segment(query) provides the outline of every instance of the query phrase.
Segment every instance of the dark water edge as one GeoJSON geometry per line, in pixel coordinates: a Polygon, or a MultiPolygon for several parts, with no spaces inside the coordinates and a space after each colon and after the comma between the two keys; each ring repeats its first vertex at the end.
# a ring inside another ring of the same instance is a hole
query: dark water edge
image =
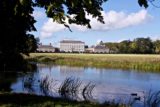
{"type": "Polygon", "coordinates": [[[122,104],[118,104],[107,102],[106,102],[102,104],[95,102],[82,101],[78,101],[60,98],[56,98],[45,96],[39,96],[32,94],[15,93],[0,93],[0,106],[2,105],[4,107],[122,107],[126,106],[122,104]]]}

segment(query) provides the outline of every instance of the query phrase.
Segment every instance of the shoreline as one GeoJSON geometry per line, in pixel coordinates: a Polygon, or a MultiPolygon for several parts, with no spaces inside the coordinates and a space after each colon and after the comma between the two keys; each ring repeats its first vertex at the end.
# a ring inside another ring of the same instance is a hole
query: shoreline
{"type": "Polygon", "coordinates": [[[83,67],[93,67],[100,68],[117,69],[122,69],[135,70],[147,72],[160,72],[160,55],[151,55],[133,54],[73,54],[55,53],[31,53],[29,57],[26,57],[27,60],[30,61],[41,63],[46,63],[58,65],[76,66],[83,67]]]}
{"type": "Polygon", "coordinates": [[[0,92],[0,107],[32,107],[30,106],[35,107],[122,107],[125,105],[123,104],[116,104],[113,102],[105,102],[102,104],[96,102],[82,101],[78,101],[72,100],[61,98],[57,98],[46,96],[42,96],[33,94],[17,93],[0,92]]]}

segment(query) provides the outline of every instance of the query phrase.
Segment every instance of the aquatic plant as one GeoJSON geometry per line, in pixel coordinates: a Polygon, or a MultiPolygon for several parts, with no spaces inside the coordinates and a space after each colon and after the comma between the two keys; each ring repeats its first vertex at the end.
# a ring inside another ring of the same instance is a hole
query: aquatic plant
{"type": "Polygon", "coordinates": [[[41,91],[41,93],[42,93],[47,96],[48,95],[49,96],[51,86],[52,80],[49,80],[48,76],[44,77],[43,79],[39,80],[40,82],[39,86],[41,91]]]}
{"type": "MultiPolygon", "coordinates": [[[[95,85],[90,82],[87,84],[83,84],[81,80],[79,78],[69,77],[65,79],[58,87],[58,92],[60,96],[66,99],[81,100],[89,101],[89,100],[93,99],[92,92],[95,86],[95,85]]],[[[50,80],[48,76],[47,76],[41,80],[39,85],[41,92],[45,95],[49,96],[51,95],[53,91],[52,91],[56,83],[56,82],[51,79],[50,80]]]]}
{"type": "Polygon", "coordinates": [[[160,107],[160,91],[152,93],[151,90],[146,98],[145,102],[144,103],[145,107],[160,107]]]}
{"type": "Polygon", "coordinates": [[[78,95],[79,89],[82,83],[77,77],[77,79],[72,77],[69,77],[65,79],[63,83],[62,81],[62,84],[60,86],[58,91],[61,96],[65,98],[71,98],[75,97],[78,98],[78,95]]]}
{"type": "Polygon", "coordinates": [[[89,101],[93,98],[92,94],[93,90],[94,89],[96,85],[91,83],[90,81],[89,83],[84,86],[82,90],[82,95],[85,101],[89,101]]]}

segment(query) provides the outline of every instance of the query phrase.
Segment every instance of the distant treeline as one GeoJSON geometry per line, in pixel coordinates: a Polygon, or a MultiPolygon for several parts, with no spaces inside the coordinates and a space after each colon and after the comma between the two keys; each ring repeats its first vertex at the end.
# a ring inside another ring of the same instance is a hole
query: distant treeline
{"type": "Polygon", "coordinates": [[[110,53],[126,53],[130,54],[128,53],[139,54],[160,54],[160,40],[158,40],[152,41],[149,37],[147,38],[137,38],[132,41],[130,40],[125,40],[121,42],[117,43],[118,42],[111,42],[103,43],[104,45],[110,49],[110,53]]]}

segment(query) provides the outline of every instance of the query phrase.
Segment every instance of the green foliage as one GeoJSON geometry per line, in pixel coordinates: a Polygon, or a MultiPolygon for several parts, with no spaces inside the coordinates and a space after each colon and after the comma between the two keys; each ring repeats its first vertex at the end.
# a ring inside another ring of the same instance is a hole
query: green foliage
{"type": "Polygon", "coordinates": [[[106,42],[108,43],[104,43],[106,47],[110,48],[109,49],[109,53],[118,53],[119,49],[118,47],[118,43],[106,42]]]}
{"type": "Polygon", "coordinates": [[[129,40],[125,40],[121,42],[120,42],[118,46],[119,47],[118,50],[119,48],[119,53],[131,53],[131,48],[130,47],[131,41],[129,40]]]}
{"type": "Polygon", "coordinates": [[[160,54],[160,40],[157,40],[153,42],[155,50],[155,53],[160,54]]]}
{"type": "Polygon", "coordinates": [[[148,1],[146,0],[138,0],[138,2],[141,7],[144,6],[146,9],[148,6],[148,1]]]}
{"type": "Polygon", "coordinates": [[[76,23],[74,24],[84,25],[88,27],[89,28],[91,28],[90,21],[87,17],[86,19],[86,14],[89,14],[92,15],[95,19],[97,16],[97,20],[103,23],[104,23],[102,15],[101,16],[102,7],[101,7],[103,2],[108,1],[106,0],[44,0],[35,0],[36,7],[37,6],[44,8],[48,17],[53,18],[53,21],[55,21],[61,24],[64,24],[67,28],[68,26],[65,21],[67,19],[68,19],[68,23],[71,24],[76,23]]]}
{"type": "Polygon", "coordinates": [[[150,38],[137,38],[133,41],[134,47],[132,47],[134,53],[143,53],[141,54],[149,53],[153,53],[154,49],[153,44],[150,38]]]}
{"type": "Polygon", "coordinates": [[[154,42],[149,38],[137,38],[132,41],[128,40],[125,40],[119,43],[105,43],[105,46],[109,48],[110,49],[110,53],[126,53],[141,54],[151,54],[158,53],[160,48],[159,44],[159,40],[158,40],[154,42]]]}
{"type": "Polygon", "coordinates": [[[37,44],[35,39],[34,36],[28,33],[30,31],[35,31],[34,23],[36,22],[31,14],[32,14],[33,10],[33,3],[30,1],[32,0],[2,0],[4,1],[0,1],[0,22],[2,27],[1,28],[0,32],[1,36],[0,41],[0,70],[3,70],[5,64],[6,70],[14,70],[12,69],[20,70],[24,67],[26,63],[20,53],[27,54],[34,51],[35,51],[36,47],[37,44]],[[15,62],[16,60],[16,64],[15,62]]]}
{"type": "Polygon", "coordinates": [[[23,47],[26,47],[27,43],[26,44],[26,39],[28,39],[29,34],[26,33],[29,31],[34,31],[36,30],[34,26],[35,21],[33,17],[31,15],[33,11],[32,4],[33,3],[30,3],[24,6],[19,0],[5,0],[0,2],[0,10],[1,18],[0,16],[1,26],[3,26],[0,31],[1,35],[0,44],[0,50],[2,53],[21,53],[19,52],[25,53],[25,49],[27,49],[23,47]],[[9,52],[8,51],[9,49],[9,52]]]}
{"type": "Polygon", "coordinates": [[[97,18],[97,20],[103,23],[104,23],[102,15],[101,16],[102,7],[101,7],[103,2],[108,1],[106,0],[2,0],[4,1],[0,1],[0,22],[2,27],[1,28],[0,32],[1,36],[0,43],[0,69],[3,70],[5,64],[7,68],[12,69],[16,68],[17,69],[21,69],[20,64],[26,64],[26,63],[21,56],[21,53],[28,55],[28,53],[33,52],[36,50],[38,41],[35,39],[33,35],[29,34],[29,32],[33,31],[37,31],[34,25],[35,21],[33,16],[32,15],[35,6],[36,7],[44,8],[48,17],[53,19],[53,21],[60,23],[69,28],[69,24],[77,24],[86,26],[89,28],[91,28],[90,24],[90,20],[86,18],[86,14],[89,14],[93,16],[91,17],[97,18]],[[68,23],[65,23],[67,19],[68,23]],[[18,63],[14,63],[15,60],[18,63]]]}

